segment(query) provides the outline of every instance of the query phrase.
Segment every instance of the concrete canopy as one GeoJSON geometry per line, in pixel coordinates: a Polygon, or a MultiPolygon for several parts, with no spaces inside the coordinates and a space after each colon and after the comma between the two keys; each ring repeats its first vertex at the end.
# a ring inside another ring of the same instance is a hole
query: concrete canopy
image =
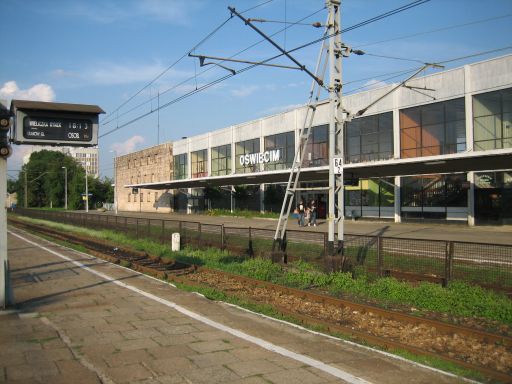
{"type": "MultiPolygon", "coordinates": [[[[475,152],[466,152],[455,154],[422,157],[347,164],[345,166],[345,179],[400,176],[478,171],[506,169],[512,167],[512,149],[504,149],[475,152]]],[[[153,190],[161,190],[187,188],[199,188],[220,186],[265,184],[270,183],[287,183],[291,170],[269,171],[187,179],[125,185],[126,188],[139,188],[153,190]]],[[[301,172],[300,181],[322,181],[328,179],[328,165],[323,167],[303,168],[301,172]]]]}

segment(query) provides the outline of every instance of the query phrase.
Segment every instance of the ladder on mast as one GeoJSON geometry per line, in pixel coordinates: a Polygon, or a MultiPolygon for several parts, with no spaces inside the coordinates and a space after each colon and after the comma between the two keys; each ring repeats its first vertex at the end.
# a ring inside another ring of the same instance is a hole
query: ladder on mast
{"type": "MultiPolygon", "coordinates": [[[[295,197],[296,191],[317,190],[328,190],[328,187],[318,188],[298,188],[299,180],[309,139],[311,135],[314,119],[319,102],[322,85],[329,61],[328,52],[328,41],[324,40],[319,53],[315,71],[315,75],[320,81],[312,81],[309,99],[306,108],[306,112],[303,124],[299,132],[299,140],[290,172],[282,205],[274,238],[272,250],[273,259],[277,253],[284,252],[286,247],[286,230],[295,197]]],[[[326,27],[326,34],[328,30],[326,27]]]]}

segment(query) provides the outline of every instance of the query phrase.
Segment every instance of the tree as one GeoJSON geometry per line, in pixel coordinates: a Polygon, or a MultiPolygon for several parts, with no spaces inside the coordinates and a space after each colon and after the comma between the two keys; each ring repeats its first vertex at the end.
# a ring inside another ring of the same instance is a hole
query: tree
{"type": "Polygon", "coordinates": [[[27,183],[27,199],[28,207],[42,207],[46,206],[63,207],[65,196],[65,170],[61,167],[66,167],[68,175],[68,207],[71,209],[78,209],[83,206],[81,195],[85,189],[85,172],[81,165],[72,157],[61,152],[54,151],[42,150],[31,154],[29,162],[23,165],[21,172],[19,173],[16,190],[20,207],[25,198],[25,176],[27,183]]]}

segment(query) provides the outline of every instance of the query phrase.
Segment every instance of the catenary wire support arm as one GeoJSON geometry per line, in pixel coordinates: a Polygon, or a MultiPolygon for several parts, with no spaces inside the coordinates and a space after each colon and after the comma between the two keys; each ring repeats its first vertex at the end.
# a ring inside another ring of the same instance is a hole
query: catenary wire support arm
{"type": "Polygon", "coordinates": [[[276,43],[269,37],[259,29],[252,24],[248,19],[244,18],[241,14],[236,11],[234,7],[228,7],[232,15],[234,15],[241,19],[244,23],[250,27],[270,43],[284,55],[297,65],[300,69],[306,73],[312,78],[321,86],[323,86],[323,80],[319,78],[314,74],[306,68],[306,66],[302,64],[292,56],[284,49],[276,43]]]}
{"type": "Polygon", "coordinates": [[[436,68],[444,68],[444,66],[434,63],[425,63],[425,65],[424,65],[410,76],[397,85],[380,97],[371,103],[366,107],[358,111],[358,112],[354,115],[358,117],[362,115],[370,108],[388,96],[399,88],[403,86],[405,86],[406,82],[417,76],[420,73],[429,67],[436,68]]]}
{"type": "Polygon", "coordinates": [[[202,66],[210,64],[217,64],[215,63],[204,63],[204,59],[218,60],[224,62],[244,63],[245,64],[259,65],[280,68],[297,70],[301,70],[301,68],[297,67],[283,65],[266,63],[263,61],[258,62],[238,59],[226,58],[217,57],[213,56],[199,55],[191,54],[190,52],[189,57],[195,57],[200,59],[200,65],[202,66]]]}

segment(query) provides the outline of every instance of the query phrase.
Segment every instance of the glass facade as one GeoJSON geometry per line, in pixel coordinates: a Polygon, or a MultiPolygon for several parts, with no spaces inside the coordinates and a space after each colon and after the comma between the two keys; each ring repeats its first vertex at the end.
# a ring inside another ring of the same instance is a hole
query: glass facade
{"type": "Polygon", "coordinates": [[[466,150],[465,117],[465,113],[464,98],[457,99],[400,110],[400,126],[401,158],[430,156],[462,152],[466,150]]]}
{"type": "Polygon", "coordinates": [[[242,164],[239,157],[247,154],[258,153],[260,152],[260,139],[258,138],[256,139],[248,140],[236,143],[235,146],[235,153],[236,173],[245,173],[258,172],[260,169],[258,164],[242,164]]]}
{"type": "Polygon", "coordinates": [[[328,125],[324,125],[320,126],[312,127],[312,131],[307,145],[305,151],[302,167],[312,167],[319,166],[328,165],[329,161],[328,154],[328,148],[329,144],[328,137],[328,125]]]}
{"type": "Polygon", "coordinates": [[[231,145],[230,144],[211,148],[211,176],[218,176],[231,174],[231,145]]]}
{"type": "Polygon", "coordinates": [[[348,163],[353,163],[378,160],[385,160],[393,157],[393,123],[392,112],[354,119],[346,124],[345,131],[345,161],[348,163]]]}
{"type": "Polygon", "coordinates": [[[512,148],[512,88],[496,91],[473,96],[474,138],[474,151],[508,148],[512,148]]]}
{"type": "MultiPolygon", "coordinates": [[[[402,177],[401,197],[402,213],[402,217],[406,218],[433,219],[446,219],[449,207],[467,208],[468,202],[468,186],[466,174],[453,174],[451,175],[426,175],[406,177],[402,177]]],[[[457,212],[457,208],[452,211],[457,212]]]]}
{"type": "Polygon", "coordinates": [[[501,172],[491,172],[475,173],[475,218],[477,224],[508,225],[512,224],[512,171],[505,171],[501,172]]]}
{"type": "Polygon", "coordinates": [[[294,132],[288,132],[264,137],[264,150],[266,151],[279,149],[281,152],[281,160],[277,161],[278,162],[267,163],[263,166],[265,170],[273,170],[288,169],[292,167],[295,153],[295,136],[294,132]]]}
{"type": "Polygon", "coordinates": [[[173,176],[175,180],[184,179],[188,178],[188,170],[187,153],[173,156],[173,176]]]}
{"type": "Polygon", "coordinates": [[[208,176],[208,149],[198,150],[200,151],[191,152],[191,178],[197,178],[204,177],[208,176]]]}
{"type": "Polygon", "coordinates": [[[375,217],[392,218],[394,215],[394,178],[383,178],[379,179],[360,179],[358,186],[345,186],[345,215],[348,217],[375,217]]]}

